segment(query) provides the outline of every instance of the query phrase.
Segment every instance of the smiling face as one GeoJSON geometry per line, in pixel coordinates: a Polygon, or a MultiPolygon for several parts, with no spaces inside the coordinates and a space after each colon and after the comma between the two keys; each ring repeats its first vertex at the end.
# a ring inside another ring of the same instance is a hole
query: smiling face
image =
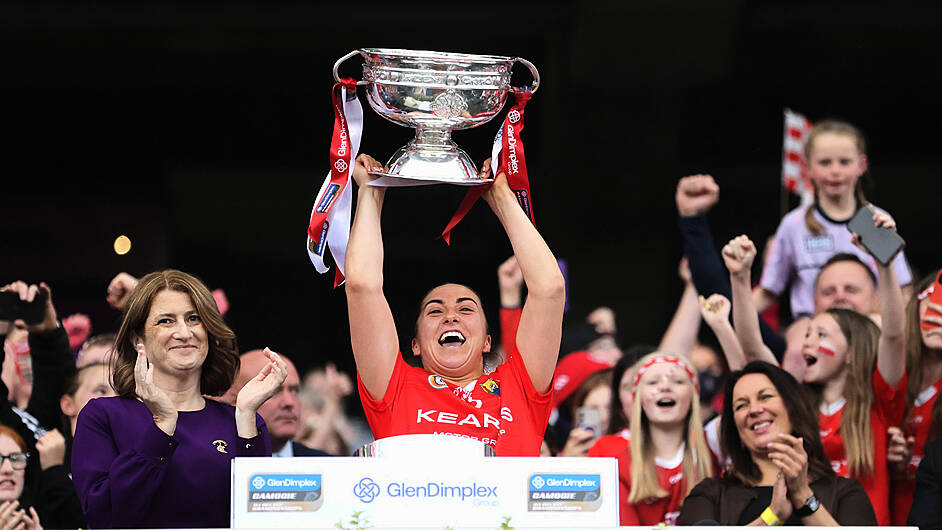
{"type": "Polygon", "coordinates": [[[814,304],[816,312],[822,312],[828,309],[837,308],[849,309],[865,315],[879,309],[876,286],[872,280],[868,271],[863,264],[850,261],[838,261],[821,270],[815,284],[815,295],[814,304]]]}
{"type": "Polygon", "coordinates": [[[416,327],[416,335],[412,342],[413,355],[420,356],[424,369],[453,381],[477,378],[483,373],[483,353],[490,351],[491,338],[488,334],[485,316],[478,296],[466,286],[455,284],[445,284],[432,290],[424,299],[416,327]]]}
{"type": "Polygon", "coordinates": [[[686,371],[680,366],[673,362],[657,362],[647,368],[640,378],[637,391],[637,399],[641,399],[641,407],[649,423],[665,427],[683,425],[691,408],[691,402],[694,391],[692,382],[686,371]]]}
{"type": "Polygon", "coordinates": [[[809,383],[824,383],[835,377],[839,376],[846,367],[848,344],[837,322],[830,314],[823,313],[814,317],[808,327],[803,344],[802,351],[806,366],[802,381],[809,383]]]}
{"type": "Polygon", "coordinates": [[[208,352],[208,335],[200,317],[188,294],[173,290],[162,290],[155,296],[144,326],[144,343],[149,361],[153,363],[155,372],[178,376],[200,370],[208,352]]]}
{"type": "MultiPolygon", "coordinates": [[[[0,466],[0,502],[17,500],[22,493],[24,485],[25,469],[14,469],[12,464],[9,458],[5,458],[0,466]]],[[[22,448],[11,438],[5,435],[0,435],[0,454],[5,455],[19,454],[24,452],[22,448]]]]}
{"type": "Polygon", "coordinates": [[[741,377],[737,382],[732,393],[732,408],[737,429],[744,446],[754,455],[767,453],[767,446],[770,442],[777,441],[780,433],[790,434],[793,428],[783,400],[769,378],[762,373],[749,373],[741,377]]]}
{"type": "Polygon", "coordinates": [[[820,133],[814,137],[809,156],[809,174],[819,193],[837,199],[853,195],[859,177],[863,174],[867,167],[866,157],[860,153],[854,138],[850,135],[830,133],[820,133]]]}

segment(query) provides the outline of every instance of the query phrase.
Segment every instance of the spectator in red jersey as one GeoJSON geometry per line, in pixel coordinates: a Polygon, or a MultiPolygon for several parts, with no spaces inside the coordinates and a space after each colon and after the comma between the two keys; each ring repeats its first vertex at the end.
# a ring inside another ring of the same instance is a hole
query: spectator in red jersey
{"type": "Polygon", "coordinates": [[[565,445],[558,456],[586,456],[598,437],[608,429],[611,398],[612,369],[604,369],[596,372],[586,378],[583,382],[563,404],[568,410],[574,422],[565,445]],[[599,420],[598,425],[589,425],[580,423],[579,409],[595,411],[599,420]]]}
{"type": "Polygon", "coordinates": [[[706,444],[700,419],[697,374],[691,363],[683,358],[655,351],[639,360],[632,382],[631,436],[627,448],[618,455],[619,481],[620,524],[624,526],[652,526],[662,523],[675,524],[683,500],[697,482],[713,475],[713,464],[706,444]]]}
{"type": "Polygon", "coordinates": [[[638,345],[628,349],[623,357],[617,361],[612,371],[610,407],[608,417],[608,427],[605,435],[598,438],[589,450],[588,456],[597,457],[614,457],[626,449],[631,436],[629,425],[633,403],[633,395],[631,390],[635,373],[637,360],[655,351],[654,346],[638,345]]]}
{"type": "Polygon", "coordinates": [[[721,428],[724,447],[731,460],[731,467],[722,478],[709,478],[699,483],[685,499],[677,524],[691,524],[769,526],[786,524],[811,526],[876,525],[876,519],[866,494],[858,481],[835,476],[824,452],[814,412],[798,382],[787,372],[769,363],[756,361],[731,375],[726,386],[721,428]]]}
{"type": "MultiPolygon", "coordinates": [[[[522,309],[515,340],[506,353],[507,361],[490,374],[484,374],[483,354],[492,348],[480,297],[464,284],[443,284],[423,296],[411,353],[421,361],[422,368],[408,366],[398,352],[399,339],[390,309],[383,293],[383,248],[380,217],[386,188],[368,186],[369,171],[383,168],[374,158],[360,154],[352,171],[359,188],[357,205],[346,256],[346,292],[351,332],[351,343],[357,367],[360,396],[373,434],[378,439],[401,434],[436,433],[474,438],[494,447],[499,456],[538,456],[551,409],[553,372],[559,349],[565,293],[564,279],[554,256],[520,206],[501,173],[482,195],[507,233],[529,292],[522,309]]],[[[482,176],[489,176],[489,162],[485,162],[482,176]]]]}
{"type": "MultiPolygon", "coordinates": [[[[806,364],[804,381],[813,394],[815,406],[819,408],[819,421],[825,453],[838,475],[859,479],[869,496],[880,525],[890,525],[890,478],[887,463],[888,427],[899,425],[904,414],[906,377],[904,342],[904,316],[903,295],[891,262],[887,267],[878,263],[883,332],[867,317],[849,309],[831,309],[813,316],[802,347],[806,364]]],[[[734,327],[747,358],[775,362],[772,353],[762,345],[749,285],[750,268],[756,252],[755,247],[746,236],[739,236],[724,247],[722,254],[730,273],[733,297],[734,327]]],[[[874,224],[888,228],[896,228],[893,221],[886,213],[874,212],[874,224]]]]}
{"type": "Polygon", "coordinates": [[[889,432],[891,439],[888,459],[894,468],[893,492],[891,509],[893,525],[905,527],[913,500],[916,479],[916,471],[925,455],[925,444],[942,438],[942,402],[937,399],[942,387],[942,317],[937,316],[942,310],[942,306],[930,302],[930,298],[939,287],[936,279],[940,271],[936,270],[915,285],[917,295],[909,300],[906,309],[906,369],[909,374],[906,401],[907,412],[901,428],[891,426],[889,432]]]}

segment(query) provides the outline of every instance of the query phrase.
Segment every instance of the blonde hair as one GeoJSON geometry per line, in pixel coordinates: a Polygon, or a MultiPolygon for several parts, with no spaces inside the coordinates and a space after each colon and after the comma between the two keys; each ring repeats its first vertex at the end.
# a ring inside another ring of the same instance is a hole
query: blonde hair
{"type": "MultiPolygon", "coordinates": [[[[853,477],[864,477],[871,476],[875,469],[873,435],[883,435],[883,433],[872,433],[870,418],[874,400],[873,379],[877,364],[880,330],[872,320],[852,310],[835,308],[825,311],[835,320],[847,342],[847,351],[846,380],[843,394],[846,404],[842,413],[840,430],[849,469],[853,477]]],[[[821,402],[821,393],[816,384],[812,389],[815,393],[815,406],[819,409],[821,402]]]]}
{"type": "MultiPolygon", "coordinates": [[[[636,395],[632,406],[630,426],[631,434],[630,452],[631,458],[629,503],[635,504],[652,497],[661,498],[667,497],[668,493],[659,484],[655,461],[655,451],[650,437],[648,421],[643,412],[641,401],[636,395]]],[[[682,468],[686,496],[699,481],[712,476],[712,469],[709,450],[706,444],[700,414],[699,393],[691,379],[690,384],[693,389],[685,429],[685,443],[682,468]]],[[[687,366],[691,373],[696,374],[696,370],[687,358],[677,355],[655,352],[641,358],[630,370],[636,374],[639,368],[657,356],[667,356],[675,359],[687,366]]]]}
{"type": "MultiPolygon", "coordinates": [[[[831,134],[852,137],[860,155],[866,155],[866,149],[865,140],[861,131],[851,124],[843,121],[825,120],[814,125],[809,134],[804,146],[804,152],[805,158],[810,165],[814,141],[822,134],[831,134]]],[[[805,226],[812,235],[819,236],[824,233],[824,228],[814,215],[814,211],[818,204],[818,190],[812,181],[814,188],[814,200],[812,205],[806,210],[804,218],[805,226]]],[[[855,189],[855,194],[859,203],[863,204],[867,202],[862,189],[861,179],[858,179],[855,189]]]]}

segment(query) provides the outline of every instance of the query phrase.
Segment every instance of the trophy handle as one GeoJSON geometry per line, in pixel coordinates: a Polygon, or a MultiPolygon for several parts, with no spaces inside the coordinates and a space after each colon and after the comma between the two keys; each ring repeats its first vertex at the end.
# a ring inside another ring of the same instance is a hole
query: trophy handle
{"type": "MultiPolygon", "coordinates": [[[[531,93],[535,93],[538,89],[540,84],[540,76],[538,71],[534,64],[523,58],[517,57],[515,61],[519,62],[526,66],[529,70],[534,80],[532,81],[530,89],[531,93]]],[[[335,67],[335,79],[336,77],[336,65],[335,67]]]]}
{"type": "MultiPolygon", "coordinates": [[[[336,61],[333,67],[333,76],[336,82],[341,82],[338,72],[339,67],[343,62],[352,57],[360,53],[360,50],[353,50],[336,61]]],[[[358,86],[370,84],[366,81],[360,80],[356,82],[358,86]]]]}

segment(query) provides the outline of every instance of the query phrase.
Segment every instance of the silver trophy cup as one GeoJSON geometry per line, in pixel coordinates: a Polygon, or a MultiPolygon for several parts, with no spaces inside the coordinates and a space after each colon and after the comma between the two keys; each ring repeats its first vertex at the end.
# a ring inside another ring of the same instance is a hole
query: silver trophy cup
{"type": "Polygon", "coordinates": [[[387,163],[387,172],[372,174],[382,176],[374,185],[415,185],[441,183],[475,185],[490,181],[478,177],[478,168],[467,154],[451,140],[451,131],[476,127],[487,122],[501,111],[510,89],[511,70],[515,61],[524,64],[533,76],[531,91],[536,92],[540,81],[539,73],[533,64],[521,58],[395,49],[364,48],[350,52],[334,63],[333,76],[339,82],[338,68],[344,61],[357,54],[364,58],[362,85],[367,85],[368,102],[378,114],[394,123],[416,129],[416,137],[394,153],[387,163]]]}

